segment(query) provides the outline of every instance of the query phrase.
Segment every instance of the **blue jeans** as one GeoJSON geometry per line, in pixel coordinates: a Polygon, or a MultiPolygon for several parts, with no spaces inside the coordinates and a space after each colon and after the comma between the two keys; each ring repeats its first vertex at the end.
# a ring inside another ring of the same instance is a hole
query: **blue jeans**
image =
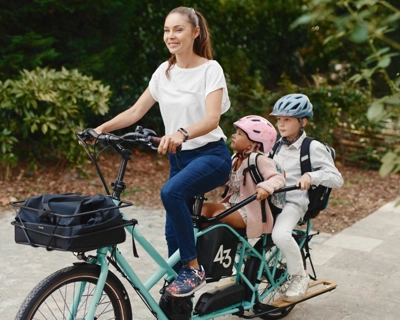
{"type": "MultiPolygon", "coordinates": [[[[176,154],[169,154],[170,168],[170,175],[169,179],[161,189],[161,198],[166,211],[166,219],[165,234],[168,247],[168,255],[170,256],[178,249],[180,250],[181,262],[184,265],[193,260],[197,257],[193,226],[191,214],[195,196],[201,195],[214,189],[223,184],[228,178],[231,168],[231,156],[222,138],[220,141],[209,143],[202,147],[193,150],[183,151],[176,154]]],[[[179,271],[180,266],[176,265],[175,270],[179,271]]]]}

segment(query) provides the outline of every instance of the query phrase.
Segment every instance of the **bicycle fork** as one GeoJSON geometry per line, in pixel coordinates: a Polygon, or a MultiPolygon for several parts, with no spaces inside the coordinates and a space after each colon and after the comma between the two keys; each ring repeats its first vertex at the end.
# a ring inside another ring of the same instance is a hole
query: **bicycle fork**
{"type": "MultiPolygon", "coordinates": [[[[107,248],[97,250],[97,261],[100,266],[101,270],[99,276],[88,311],[84,319],[95,319],[94,315],[95,315],[96,310],[102,296],[102,294],[108,275],[108,265],[106,260],[107,248]]],[[[73,303],[69,310],[70,310],[68,320],[72,320],[76,319],[76,315],[78,311],[78,307],[84,294],[86,287],[87,283],[81,281],[74,296],[73,303]]]]}

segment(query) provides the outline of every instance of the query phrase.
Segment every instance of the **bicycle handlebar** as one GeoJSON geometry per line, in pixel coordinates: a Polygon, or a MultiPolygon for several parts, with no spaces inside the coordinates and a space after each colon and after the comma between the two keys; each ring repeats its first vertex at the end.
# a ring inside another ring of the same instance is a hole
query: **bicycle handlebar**
{"type": "Polygon", "coordinates": [[[116,145],[123,142],[127,142],[143,144],[149,147],[154,150],[156,150],[160,142],[161,138],[157,137],[155,131],[149,129],[145,129],[140,126],[138,126],[134,132],[130,132],[120,136],[110,133],[104,133],[98,134],[94,129],[90,128],[76,133],[77,137],[83,142],[91,141],[93,140],[103,142],[111,146],[116,145]]]}
{"type": "MultiPolygon", "coordinates": [[[[207,218],[203,216],[201,216],[202,222],[216,222],[227,216],[233,212],[243,207],[257,198],[257,194],[254,194],[236,204],[223,212],[216,216],[207,218]]],[[[286,186],[274,191],[274,194],[291,191],[299,189],[300,188],[295,185],[290,185],[292,186],[286,186]]]]}

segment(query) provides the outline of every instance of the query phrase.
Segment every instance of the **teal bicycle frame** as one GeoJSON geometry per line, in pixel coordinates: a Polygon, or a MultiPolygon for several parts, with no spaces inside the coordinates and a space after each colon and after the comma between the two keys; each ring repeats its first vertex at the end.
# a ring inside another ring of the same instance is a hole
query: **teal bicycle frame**
{"type": "MultiPolygon", "coordinates": [[[[242,236],[233,228],[226,224],[218,223],[200,231],[198,228],[194,228],[196,240],[205,234],[217,228],[226,228],[239,239],[240,247],[236,253],[236,258],[232,265],[236,271],[234,283],[236,284],[242,281],[248,286],[253,293],[250,301],[243,301],[237,304],[202,316],[198,315],[193,316],[192,319],[205,320],[236,313],[242,310],[248,311],[252,309],[256,301],[261,301],[277,287],[287,280],[287,270],[277,279],[275,279],[277,268],[278,259],[272,260],[280,254],[280,250],[276,246],[274,251],[265,261],[266,246],[269,235],[264,235],[261,237],[263,244],[261,252],[257,250],[242,236]],[[270,288],[260,295],[258,291],[259,282],[253,285],[242,271],[245,261],[251,257],[255,257],[260,260],[260,266],[258,272],[258,279],[266,275],[270,288]]],[[[113,247],[103,248],[97,250],[97,256],[92,258],[87,262],[99,264],[101,268],[99,279],[94,293],[92,302],[88,310],[87,319],[93,319],[96,310],[97,304],[101,297],[104,286],[108,273],[108,262],[106,258],[107,252],[112,255],[119,267],[129,280],[137,292],[141,295],[157,318],[168,320],[158,303],[150,293],[150,290],[163,278],[168,281],[172,281],[177,275],[172,267],[180,260],[179,250],[170,257],[166,261],[151,244],[140,232],[138,229],[132,226],[126,226],[126,230],[151,258],[160,267],[143,283],[118,249],[113,247]]],[[[306,230],[294,230],[301,238],[299,245],[302,248],[307,240],[308,235],[311,230],[312,225],[310,221],[307,226],[306,230]]],[[[76,301],[80,300],[80,296],[76,296],[76,301]]]]}
{"type": "MultiPolygon", "coordinates": [[[[226,224],[218,223],[201,230],[194,223],[194,232],[196,240],[207,233],[217,228],[227,228],[239,241],[240,247],[236,251],[233,267],[236,271],[234,284],[241,282],[245,283],[252,293],[250,301],[243,301],[210,313],[202,315],[193,315],[192,309],[192,319],[203,320],[241,312],[253,309],[255,302],[260,301],[274,290],[287,279],[287,270],[276,279],[278,263],[280,252],[278,248],[265,260],[267,242],[270,235],[261,236],[262,245],[259,250],[254,247],[232,227],[226,224]],[[258,290],[261,281],[251,282],[242,270],[248,258],[255,258],[260,260],[257,279],[265,277],[269,284],[269,288],[260,296],[258,290]]],[[[87,259],[87,263],[100,265],[100,274],[86,318],[93,320],[97,305],[101,298],[103,289],[108,276],[109,264],[107,257],[108,252],[114,260],[116,266],[131,283],[135,290],[143,299],[153,314],[159,319],[169,320],[149,291],[163,278],[169,283],[178,276],[173,267],[180,259],[179,250],[166,260],[156,250],[139,231],[136,227],[131,225],[124,228],[133,238],[135,243],[138,243],[159,267],[146,281],[142,282],[130,265],[120,252],[117,247],[108,247],[97,249],[97,256],[91,256],[87,259]]],[[[114,141],[140,141],[154,149],[152,143],[156,138],[151,130],[138,127],[134,133],[130,133],[122,137],[114,136],[109,134],[97,135],[91,128],[87,137],[99,139],[103,137],[101,141],[115,142],[109,144],[122,158],[119,174],[114,186],[113,198],[118,206],[120,195],[125,188],[123,178],[127,163],[130,158],[131,152],[114,141]]],[[[256,194],[245,200],[222,213],[217,217],[207,219],[210,223],[218,220],[250,202],[255,200],[256,194]]],[[[309,235],[312,225],[311,221],[308,221],[306,230],[293,230],[297,235],[301,237],[300,248],[307,244],[311,236],[309,235]]],[[[69,310],[76,310],[84,288],[86,284],[82,283],[80,289],[74,298],[74,304],[69,310]]],[[[94,163],[107,193],[109,192],[101,173],[93,156],[88,151],[88,154],[94,163]]],[[[297,189],[294,185],[280,190],[285,191],[297,189]]],[[[88,133],[77,133],[78,139],[88,133]]],[[[80,141],[84,142],[82,137],[80,141]]]]}

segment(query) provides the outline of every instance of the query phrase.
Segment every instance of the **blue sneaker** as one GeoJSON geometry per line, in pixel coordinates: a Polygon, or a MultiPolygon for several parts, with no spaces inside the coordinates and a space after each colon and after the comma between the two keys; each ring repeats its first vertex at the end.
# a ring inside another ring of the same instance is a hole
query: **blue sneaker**
{"type": "Polygon", "coordinates": [[[177,278],[168,286],[166,290],[172,295],[176,297],[183,297],[188,296],[192,294],[196,291],[201,288],[206,284],[204,267],[200,266],[200,271],[188,265],[182,267],[177,278]]]}

